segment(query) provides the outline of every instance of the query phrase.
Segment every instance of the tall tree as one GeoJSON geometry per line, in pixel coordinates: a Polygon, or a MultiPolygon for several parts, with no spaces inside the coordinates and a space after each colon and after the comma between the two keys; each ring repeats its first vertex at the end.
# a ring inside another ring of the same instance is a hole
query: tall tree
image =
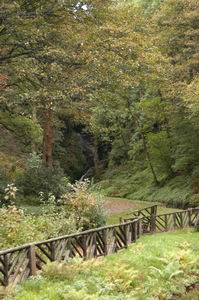
{"type": "Polygon", "coordinates": [[[41,124],[43,131],[43,161],[46,166],[51,167],[53,163],[54,129],[60,109],[67,114],[78,114],[79,120],[84,114],[84,110],[80,109],[80,104],[84,99],[85,92],[89,86],[89,75],[87,66],[92,59],[91,54],[94,38],[94,34],[97,29],[98,22],[97,17],[98,1],[93,1],[85,3],[77,1],[64,2],[56,1],[34,1],[30,2],[25,0],[23,1],[16,1],[11,5],[9,1],[4,3],[2,10],[5,13],[1,17],[2,28],[1,33],[4,44],[2,51],[1,60],[5,74],[10,78],[10,82],[11,88],[5,99],[4,104],[5,109],[9,109],[12,113],[19,113],[28,116],[41,124]],[[7,100],[10,95],[9,102],[7,100]]]}

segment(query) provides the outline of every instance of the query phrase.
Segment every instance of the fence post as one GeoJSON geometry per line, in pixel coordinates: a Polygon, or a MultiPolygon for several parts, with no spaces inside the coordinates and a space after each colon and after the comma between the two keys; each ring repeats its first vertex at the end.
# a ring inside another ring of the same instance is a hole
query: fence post
{"type": "Polygon", "coordinates": [[[84,235],[83,238],[82,242],[83,248],[83,257],[85,261],[87,258],[87,235],[84,235]]]}
{"type": "Polygon", "coordinates": [[[174,228],[172,229],[176,229],[176,213],[173,214],[173,218],[174,228]]]}
{"type": "Polygon", "coordinates": [[[35,249],[34,245],[30,245],[28,253],[29,263],[30,272],[30,276],[32,276],[36,275],[36,269],[37,271],[36,264],[36,258],[35,249]]]}
{"type": "Polygon", "coordinates": [[[165,214],[165,230],[167,233],[168,229],[168,216],[169,215],[165,214]]]}
{"type": "Polygon", "coordinates": [[[50,246],[51,250],[51,261],[55,261],[56,259],[55,246],[55,242],[53,242],[55,241],[51,242],[50,246]]]}
{"type": "Polygon", "coordinates": [[[183,213],[180,213],[180,218],[181,228],[184,228],[183,219],[183,213]]]}
{"type": "Polygon", "coordinates": [[[4,254],[3,258],[3,262],[4,270],[3,268],[4,274],[3,272],[4,276],[3,282],[4,286],[8,286],[9,284],[9,265],[8,258],[8,254],[4,254]]]}
{"type": "Polygon", "coordinates": [[[156,229],[156,215],[155,214],[151,214],[151,228],[150,229],[151,233],[155,233],[156,229]]]}
{"type": "Polygon", "coordinates": [[[192,208],[191,208],[189,209],[188,210],[188,226],[191,227],[192,227],[192,219],[191,221],[192,213],[192,208]]]}
{"type": "Polygon", "coordinates": [[[154,215],[152,214],[157,215],[157,205],[153,206],[152,205],[151,211],[151,215],[154,215]]]}
{"type": "Polygon", "coordinates": [[[131,243],[134,242],[136,242],[137,238],[137,222],[133,222],[131,225],[131,243]]]}
{"type": "Polygon", "coordinates": [[[197,210],[196,220],[195,227],[197,230],[198,232],[199,226],[199,214],[197,210]]]}
{"type": "Polygon", "coordinates": [[[128,242],[127,231],[127,226],[125,223],[124,228],[124,236],[125,248],[129,247],[128,246],[128,242]]]}
{"type": "Polygon", "coordinates": [[[108,247],[107,242],[108,244],[107,237],[107,231],[105,228],[103,231],[103,236],[104,250],[104,256],[108,255],[108,247]]]}
{"type": "Polygon", "coordinates": [[[127,245],[131,244],[131,237],[132,233],[131,232],[132,228],[131,224],[128,224],[127,229],[127,245]]]}
{"type": "Polygon", "coordinates": [[[140,217],[139,220],[138,218],[136,224],[137,222],[137,238],[139,238],[142,232],[142,221],[140,217]]]}

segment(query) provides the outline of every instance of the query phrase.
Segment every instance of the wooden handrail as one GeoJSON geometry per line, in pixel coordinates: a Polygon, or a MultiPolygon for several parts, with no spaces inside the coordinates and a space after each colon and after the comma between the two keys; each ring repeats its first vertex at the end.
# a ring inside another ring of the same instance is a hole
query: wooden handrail
{"type": "Polygon", "coordinates": [[[85,259],[108,255],[117,251],[128,247],[128,245],[134,242],[139,238],[141,234],[147,233],[164,232],[170,230],[174,230],[182,228],[193,227],[197,225],[199,218],[199,208],[190,209],[174,212],[156,215],[157,207],[156,205],[137,211],[137,213],[145,211],[149,214],[148,215],[134,216],[133,219],[122,223],[96,228],[73,234],[61,236],[42,241],[27,244],[9,249],[7,249],[0,251],[0,283],[4,286],[21,282],[22,278],[25,279],[30,276],[35,275],[37,271],[42,269],[44,264],[53,261],[67,260],[68,258],[79,257],[85,259]],[[151,214],[148,210],[151,209],[151,214]]]}

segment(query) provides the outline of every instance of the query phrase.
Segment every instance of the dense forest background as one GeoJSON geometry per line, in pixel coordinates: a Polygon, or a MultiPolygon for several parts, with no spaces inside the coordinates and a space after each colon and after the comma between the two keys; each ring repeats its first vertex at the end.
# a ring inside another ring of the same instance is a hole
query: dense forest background
{"type": "Polygon", "coordinates": [[[166,202],[171,205],[182,207],[199,205],[199,25],[199,2],[195,0],[125,0],[51,1],[4,0],[0,11],[0,65],[0,101],[1,105],[0,118],[0,194],[3,201],[6,185],[13,183],[17,188],[20,201],[36,201],[39,192],[52,193],[58,198],[65,183],[87,177],[94,178],[95,183],[108,195],[126,197],[137,200],[156,200],[166,202]]]}

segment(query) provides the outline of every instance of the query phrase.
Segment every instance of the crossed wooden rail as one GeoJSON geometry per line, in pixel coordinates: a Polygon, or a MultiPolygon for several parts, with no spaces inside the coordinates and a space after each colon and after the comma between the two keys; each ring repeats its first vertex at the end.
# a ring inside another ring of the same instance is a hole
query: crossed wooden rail
{"type": "Polygon", "coordinates": [[[157,206],[152,206],[132,213],[130,218],[122,221],[120,224],[103,227],[82,232],[75,234],[63,236],[43,241],[25,245],[11,249],[0,251],[0,285],[6,286],[10,284],[20,283],[27,278],[36,274],[38,270],[41,270],[43,266],[49,262],[67,260],[70,258],[78,257],[86,259],[109,255],[127,247],[138,239],[142,233],[148,233],[163,232],[190,227],[195,227],[199,222],[199,208],[186,210],[168,214],[156,215],[157,211],[157,206]]]}
{"type": "Polygon", "coordinates": [[[143,231],[144,233],[148,232],[152,232],[155,231],[155,228],[153,220],[157,215],[157,205],[153,205],[153,206],[146,207],[142,209],[138,210],[135,210],[127,214],[126,213],[126,218],[120,218],[120,222],[122,223],[124,222],[128,222],[138,217],[142,217],[142,221],[143,231]]]}
{"type": "Polygon", "coordinates": [[[90,230],[75,234],[68,235],[39,242],[25,245],[4,251],[0,251],[0,281],[1,285],[6,286],[10,284],[14,284],[19,283],[30,276],[35,275],[37,271],[42,269],[43,266],[49,262],[66,260],[70,258],[78,257],[86,259],[107,255],[116,252],[121,249],[129,247],[128,245],[136,241],[141,234],[141,218],[138,218],[126,223],[108,226],[90,230]]]}
{"type": "Polygon", "coordinates": [[[127,215],[128,217],[121,220],[121,222],[127,222],[134,219],[139,216],[140,218],[142,215],[142,233],[146,233],[165,232],[184,228],[193,227],[199,225],[199,208],[192,208],[185,210],[176,212],[157,215],[157,205],[147,207],[143,209],[135,211],[132,212],[127,215]]]}

